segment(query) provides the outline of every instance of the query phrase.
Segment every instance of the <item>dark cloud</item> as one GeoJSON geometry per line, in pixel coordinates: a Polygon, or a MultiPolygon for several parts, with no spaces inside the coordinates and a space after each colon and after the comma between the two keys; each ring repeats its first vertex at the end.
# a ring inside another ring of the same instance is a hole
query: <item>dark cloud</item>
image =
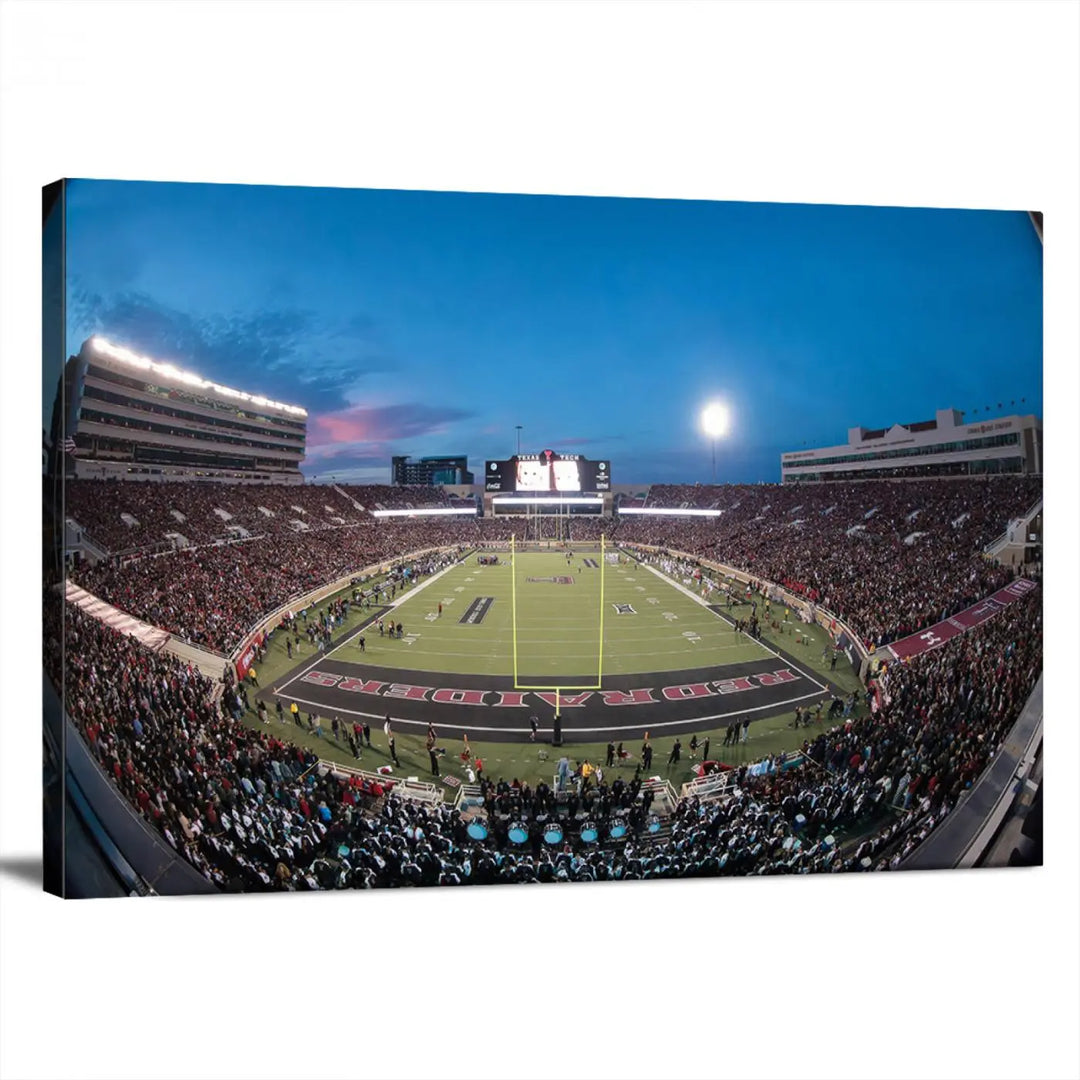
{"type": "Polygon", "coordinates": [[[388,481],[391,456],[403,454],[418,456],[429,451],[408,444],[405,440],[420,439],[444,432],[450,425],[471,419],[474,414],[455,407],[408,403],[383,406],[356,406],[328,413],[309,416],[307,457],[302,469],[307,476],[324,476],[332,474],[340,479],[359,482],[388,481]]]}
{"type": "Polygon", "coordinates": [[[286,306],[223,314],[196,315],[164,305],[145,293],[129,292],[106,296],[74,284],[69,300],[67,321],[79,340],[69,343],[77,350],[83,338],[97,332],[119,345],[190,368],[206,378],[307,407],[309,411],[338,409],[347,404],[346,393],[368,374],[395,367],[387,349],[380,344],[374,325],[365,315],[354,315],[340,322],[329,322],[308,309],[286,306]]]}
{"type": "Polygon", "coordinates": [[[316,455],[309,454],[302,466],[303,473],[309,477],[325,477],[333,475],[342,479],[352,478],[360,482],[380,481],[386,483],[389,477],[391,459],[397,451],[392,445],[369,445],[362,448],[348,445],[326,447],[316,455]]]}

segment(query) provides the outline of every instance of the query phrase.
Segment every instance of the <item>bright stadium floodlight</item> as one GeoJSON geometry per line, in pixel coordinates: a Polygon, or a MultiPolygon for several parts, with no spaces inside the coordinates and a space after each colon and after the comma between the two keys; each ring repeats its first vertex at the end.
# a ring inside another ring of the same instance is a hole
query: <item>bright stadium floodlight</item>
{"type": "Polygon", "coordinates": [[[712,448],[712,482],[716,484],[716,441],[727,433],[730,425],[730,410],[724,402],[714,401],[704,407],[701,414],[700,421],[703,432],[710,439],[712,448]]]}
{"type": "Polygon", "coordinates": [[[730,413],[726,403],[716,401],[705,406],[701,414],[701,423],[704,433],[711,439],[717,439],[726,434],[730,423],[730,413]]]}

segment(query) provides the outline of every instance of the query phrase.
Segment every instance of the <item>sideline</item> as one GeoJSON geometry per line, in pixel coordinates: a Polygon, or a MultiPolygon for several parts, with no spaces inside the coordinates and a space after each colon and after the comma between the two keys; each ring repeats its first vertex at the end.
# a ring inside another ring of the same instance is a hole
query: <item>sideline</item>
{"type": "MultiPolygon", "coordinates": [[[[706,608],[712,615],[730,625],[728,618],[716,611],[702,598],[698,596],[648,563],[641,563],[645,568],[649,570],[662,580],[706,608]]],[[[828,686],[820,682],[797,664],[791,657],[785,656],[763,642],[753,638],[744,633],[743,635],[775,657],[794,667],[802,676],[815,685],[822,691],[832,693],[828,686]]]]}
{"type": "Polygon", "coordinates": [[[451,570],[456,568],[461,563],[453,563],[428,578],[390,603],[379,605],[380,611],[374,613],[350,631],[329,651],[324,653],[320,651],[311,664],[276,689],[279,696],[296,681],[301,678],[317,665],[343,649],[354,639],[376,622],[385,612],[395,610],[405,599],[410,599],[451,570]]]}

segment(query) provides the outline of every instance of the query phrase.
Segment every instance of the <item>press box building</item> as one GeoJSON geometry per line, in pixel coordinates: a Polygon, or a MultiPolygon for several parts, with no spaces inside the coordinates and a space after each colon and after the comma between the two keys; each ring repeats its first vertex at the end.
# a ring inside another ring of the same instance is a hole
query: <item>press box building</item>
{"type": "Polygon", "coordinates": [[[910,424],[896,424],[886,429],[868,430],[859,426],[848,430],[848,443],[816,449],[785,452],[781,456],[782,483],[960,476],[982,476],[998,474],[1042,474],[1042,422],[1034,415],[1012,415],[966,423],[962,412],[951,408],[937,411],[934,419],[910,424]]]}
{"type": "Polygon", "coordinates": [[[99,479],[210,480],[241,482],[304,483],[299,467],[305,455],[307,410],[215,383],[166,363],[158,362],[94,336],[65,365],[62,393],[58,394],[53,417],[52,443],[69,451],[61,456],[68,476],[99,479]]]}

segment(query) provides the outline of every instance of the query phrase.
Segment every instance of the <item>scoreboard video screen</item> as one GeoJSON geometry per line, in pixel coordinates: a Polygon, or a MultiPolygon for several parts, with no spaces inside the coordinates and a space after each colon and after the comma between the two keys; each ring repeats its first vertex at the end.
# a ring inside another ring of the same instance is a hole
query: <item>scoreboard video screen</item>
{"type": "Polygon", "coordinates": [[[485,490],[489,492],[516,493],[552,493],[599,492],[610,491],[610,462],[589,460],[579,455],[559,454],[549,449],[537,454],[520,455],[505,461],[487,461],[485,471],[485,490]]]}

